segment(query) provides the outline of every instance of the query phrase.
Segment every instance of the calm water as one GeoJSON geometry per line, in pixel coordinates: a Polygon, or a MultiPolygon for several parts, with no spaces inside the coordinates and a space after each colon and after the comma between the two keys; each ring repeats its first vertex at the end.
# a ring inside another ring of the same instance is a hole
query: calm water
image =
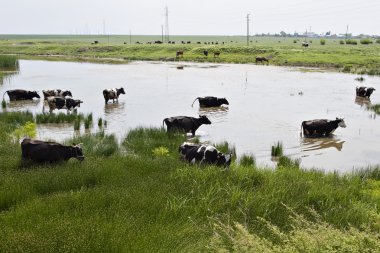
{"type": "MultiPolygon", "coordinates": [[[[238,154],[249,153],[254,154],[260,165],[274,166],[270,156],[270,146],[279,140],[283,142],[285,154],[295,158],[301,158],[303,167],[331,170],[349,171],[356,167],[361,167],[380,163],[380,122],[371,112],[366,110],[369,101],[355,100],[355,87],[359,85],[373,86],[377,89],[371,97],[372,103],[380,103],[380,77],[366,77],[365,82],[361,84],[354,80],[357,75],[302,70],[291,68],[250,65],[186,64],[183,70],[178,70],[175,63],[157,63],[137,62],[126,65],[114,65],[23,60],[20,63],[20,73],[6,81],[0,88],[1,95],[5,90],[20,88],[40,91],[44,89],[70,89],[74,97],[85,101],[77,111],[86,113],[93,112],[95,121],[100,117],[108,121],[107,132],[113,133],[122,138],[129,129],[139,126],[162,126],[162,120],[167,117],[183,115],[195,117],[200,114],[206,114],[214,124],[201,126],[196,133],[204,141],[216,142],[227,141],[235,146],[238,154]],[[320,139],[300,138],[300,127],[303,120],[323,118],[333,119],[337,117],[344,117],[348,128],[338,128],[333,137],[320,139]],[[209,96],[226,97],[230,103],[229,108],[209,109],[200,109],[197,102],[191,107],[193,100],[199,96],[209,96]],[[127,95],[121,95],[118,103],[105,105],[102,93],[103,88],[124,87],[127,95]]],[[[39,126],[38,131],[39,138],[60,140],[73,136],[73,125],[39,126]]],[[[8,102],[9,110],[29,110],[42,113],[43,100],[30,102],[8,102]]]]}

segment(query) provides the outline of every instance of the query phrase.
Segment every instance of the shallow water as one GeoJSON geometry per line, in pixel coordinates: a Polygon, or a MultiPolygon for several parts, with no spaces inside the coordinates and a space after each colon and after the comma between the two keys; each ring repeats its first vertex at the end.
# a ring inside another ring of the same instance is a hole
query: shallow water
{"type": "MultiPolygon", "coordinates": [[[[194,117],[200,114],[206,114],[214,124],[201,126],[196,133],[203,141],[216,142],[227,141],[235,146],[238,155],[245,153],[254,154],[259,165],[273,166],[270,155],[271,145],[282,140],[285,154],[295,158],[301,158],[302,166],[310,168],[314,167],[329,170],[349,171],[356,168],[380,163],[380,121],[367,108],[369,101],[355,98],[355,87],[361,85],[377,88],[371,99],[373,103],[380,103],[380,77],[367,77],[364,83],[355,82],[356,75],[315,71],[301,71],[295,68],[249,65],[136,62],[125,65],[115,65],[21,60],[20,65],[20,73],[6,81],[0,88],[1,95],[5,90],[20,88],[40,91],[44,89],[67,89],[72,91],[74,97],[85,101],[77,111],[85,113],[93,112],[95,125],[99,116],[108,121],[107,131],[123,138],[129,129],[139,126],[162,126],[162,120],[167,117],[185,115],[194,117]],[[300,138],[301,121],[321,118],[334,119],[343,116],[348,128],[338,128],[331,138],[300,138]],[[209,96],[226,97],[231,104],[225,108],[200,109],[197,102],[191,107],[192,102],[198,96],[209,96]],[[118,103],[105,105],[102,93],[103,88],[125,87],[126,95],[121,95],[118,103]],[[184,66],[183,71],[176,68],[180,64],[184,66]]],[[[38,128],[39,138],[60,140],[74,135],[73,125],[45,125],[38,128]]],[[[42,112],[43,100],[39,101],[8,102],[8,110],[30,110],[34,112],[42,112]]]]}

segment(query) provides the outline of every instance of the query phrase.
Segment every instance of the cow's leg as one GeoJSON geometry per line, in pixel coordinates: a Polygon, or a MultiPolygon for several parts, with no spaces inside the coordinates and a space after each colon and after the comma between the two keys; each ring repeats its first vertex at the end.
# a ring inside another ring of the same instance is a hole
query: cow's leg
{"type": "Polygon", "coordinates": [[[196,130],[191,130],[192,134],[192,137],[196,136],[195,135],[196,130]]]}

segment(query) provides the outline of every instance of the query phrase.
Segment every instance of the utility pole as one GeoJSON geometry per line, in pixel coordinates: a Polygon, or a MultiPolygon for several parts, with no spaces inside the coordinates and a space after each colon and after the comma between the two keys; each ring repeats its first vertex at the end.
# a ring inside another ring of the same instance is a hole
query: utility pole
{"type": "Polygon", "coordinates": [[[167,43],[170,39],[169,38],[169,27],[168,16],[169,10],[168,12],[168,8],[166,5],[165,10],[165,39],[167,43]]]}
{"type": "Polygon", "coordinates": [[[247,18],[246,16],[247,20],[247,46],[249,46],[249,23],[250,19],[249,18],[250,14],[247,14],[247,18]]]}
{"type": "Polygon", "coordinates": [[[131,44],[132,39],[131,38],[131,30],[129,30],[129,43],[131,44]]]}
{"type": "Polygon", "coordinates": [[[348,38],[348,28],[349,28],[347,24],[346,33],[346,41],[348,38]]]}
{"type": "Polygon", "coordinates": [[[164,42],[164,29],[162,24],[161,27],[161,41],[164,42]]]}

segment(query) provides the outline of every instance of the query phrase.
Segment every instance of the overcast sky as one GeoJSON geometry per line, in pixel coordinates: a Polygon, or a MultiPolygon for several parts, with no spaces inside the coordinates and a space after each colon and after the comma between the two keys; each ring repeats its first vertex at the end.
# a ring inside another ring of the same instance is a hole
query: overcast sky
{"type": "Polygon", "coordinates": [[[380,0],[230,0],[111,0],[5,0],[1,2],[0,21],[0,34],[96,34],[103,33],[103,22],[105,20],[106,34],[129,34],[130,29],[135,34],[161,34],[161,25],[165,25],[165,6],[169,7],[169,31],[171,35],[242,35],[246,33],[246,14],[251,13],[250,33],[278,33],[282,30],[289,33],[298,32],[303,32],[307,29],[317,33],[323,33],[329,31],[337,34],[346,32],[346,26],[349,25],[349,33],[358,34],[380,34],[380,0]]]}

